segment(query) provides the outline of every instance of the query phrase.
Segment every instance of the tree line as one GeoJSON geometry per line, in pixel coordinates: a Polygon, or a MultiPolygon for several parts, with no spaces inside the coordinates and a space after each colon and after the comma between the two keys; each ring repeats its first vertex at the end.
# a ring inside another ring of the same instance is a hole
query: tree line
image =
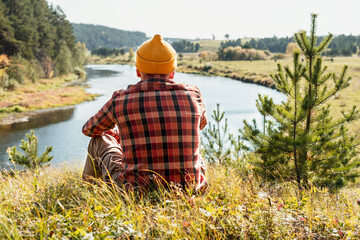
{"type": "Polygon", "coordinates": [[[77,40],[81,42],[86,44],[86,46],[89,50],[93,50],[101,48],[114,49],[127,48],[135,48],[141,44],[148,39],[145,33],[138,31],[126,31],[99,25],[85,24],[72,24],[74,29],[74,33],[77,40]]]}
{"type": "Polygon", "coordinates": [[[187,40],[181,39],[183,40],[175,41],[171,44],[172,46],[176,51],[176,52],[180,53],[197,52],[200,48],[200,44],[198,43],[194,44],[193,42],[187,40]]]}
{"type": "Polygon", "coordinates": [[[102,57],[106,57],[114,55],[116,56],[123,55],[125,54],[125,50],[123,48],[121,49],[112,49],[104,47],[102,47],[97,49],[91,50],[91,54],[93,55],[97,55],[102,57]]]}
{"type": "MultiPolygon", "coordinates": [[[[285,53],[287,48],[288,44],[294,42],[294,37],[289,37],[279,38],[275,36],[270,38],[251,39],[243,43],[241,39],[222,41],[220,44],[219,52],[223,51],[226,47],[239,47],[247,49],[253,48],[259,50],[267,50],[273,53],[285,53]]],[[[360,36],[354,36],[350,35],[348,36],[344,35],[336,36],[328,47],[322,54],[328,56],[350,56],[357,53],[360,46],[360,36]]],[[[317,37],[317,43],[320,43],[325,37],[317,37]]]]}

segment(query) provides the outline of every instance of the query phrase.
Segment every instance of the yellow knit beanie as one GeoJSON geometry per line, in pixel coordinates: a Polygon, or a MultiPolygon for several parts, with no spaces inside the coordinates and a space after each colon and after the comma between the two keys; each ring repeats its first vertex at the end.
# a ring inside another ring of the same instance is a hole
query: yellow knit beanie
{"type": "Polygon", "coordinates": [[[145,42],[137,49],[135,67],[141,72],[147,74],[168,74],[175,71],[177,65],[176,56],[176,52],[170,44],[163,40],[160,35],[156,34],[153,38],[145,42]]]}

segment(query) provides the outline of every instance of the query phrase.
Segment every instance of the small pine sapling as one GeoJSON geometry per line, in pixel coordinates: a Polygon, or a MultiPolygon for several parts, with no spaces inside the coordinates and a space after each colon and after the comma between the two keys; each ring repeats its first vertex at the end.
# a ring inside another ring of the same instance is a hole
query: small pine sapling
{"type": "Polygon", "coordinates": [[[52,160],[53,156],[49,155],[52,150],[52,146],[46,148],[45,152],[40,156],[36,155],[38,154],[38,140],[36,136],[35,135],[33,130],[31,130],[30,134],[26,134],[27,140],[28,141],[22,140],[21,143],[20,148],[24,151],[24,155],[18,151],[17,150],[16,146],[10,147],[7,150],[9,157],[9,159],[12,163],[20,165],[29,169],[33,170],[52,160]]]}
{"type": "Polygon", "coordinates": [[[210,162],[218,162],[221,164],[228,164],[232,161],[238,161],[242,156],[241,152],[243,145],[239,137],[236,138],[230,131],[228,127],[227,120],[225,117],[225,112],[221,111],[218,103],[217,108],[213,111],[212,118],[216,123],[209,123],[208,127],[204,130],[203,135],[206,141],[203,142],[205,158],[210,162]]]}
{"type": "Polygon", "coordinates": [[[260,96],[257,102],[257,108],[262,115],[264,123],[263,131],[257,128],[256,123],[250,124],[245,121],[245,126],[241,131],[244,139],[252,145],[253,149],[261,157],[252,162],[255,170],[266,178],[272,180],[294,181],[299,187],[312,185],[334,188],[338,188],[344,186],[346,182],[358,176],[356,169],[360,163],[356,158],[357,135],[350,135],[347,125],[360,118],[358,109],[354,106],[349,113],[342,112],[340,117],[335,119],[330,107],[329,100],[337,95],[340,91],[349,86],[351,78],[346,75],[348,67],[344,66],[339,76],[327,71],[327,66],[323,67],[321,53],[330,43],[333,37],[330,33],[317,45],[315,33],[317,15],[313,14],[310,36],[304,31],[295,34],[294,39],[300,51],[294,51],[293,58],[293,67],[277,65],[277,73],[270,75],[278,90],[287,96],[287,101],[276,105],[267,97],[260,96]],[[302,56],[306,61],[302,63],[302,56]]]}

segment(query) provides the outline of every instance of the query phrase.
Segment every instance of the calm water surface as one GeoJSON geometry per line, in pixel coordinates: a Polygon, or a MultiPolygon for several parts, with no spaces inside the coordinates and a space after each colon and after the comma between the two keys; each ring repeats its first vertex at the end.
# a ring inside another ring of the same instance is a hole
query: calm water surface
{"type": "MultiPolygon", "coordinates": [[[[70,163],[82,164],[85,161],[87,146],[89,139],[81,133],[82,126],[112,95],[113,91],[121,88],[125,88],[130,84],[134,84],[140,80],[136,77],[134,66],[118,65],[88,65],[87,72],[88,83],[90,87],[87,91],[102,95],[93,101],[82,103],[74,107],[66,108],[61,111],[49,111],[41,115],[26,122],[15,124],[0,129],[0,166],[5,167],[9,164],[6,152],[7,147],[21,144],[21,139],[25,138],[25,134],[34,129],[39,141],[39,153],[43,152],[46,146],[53,146],[52,154],[55,155],[51,164],[70,163]]],[[[261,118],[255,106],[255,101],[260,93],[272,96],[276,104],[285,99],[283,95],[274,90],[260,86],[241,82],[221,77],[211,77],[196,75],[176,73],[174,80],[178,82],[195,85],[199,87],[207,106],[208,112],[208,121],[212,121],[211,115],[218,102],[222,110],[226,112],[225,116],[228,120],[229,126],[232,132],[237,133],[244,119],[248,120],[257,119],[257,123],[261,123],[261,118]]]]}

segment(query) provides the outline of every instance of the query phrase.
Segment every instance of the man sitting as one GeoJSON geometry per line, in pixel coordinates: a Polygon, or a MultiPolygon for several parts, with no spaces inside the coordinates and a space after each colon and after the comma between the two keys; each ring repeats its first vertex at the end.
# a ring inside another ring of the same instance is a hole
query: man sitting
{"type": "Polygon", "coordinates": [[[207,184],[205,176],[205,164],[200,152],[200,131],[207,123],[205,112],[206,108],[198,87],[176,83],[172,81],[176,67],[176,53],[172,46],[163,40],[160,35],[155,35],[153,38],[143,43],[136,52],[136,73],[141,80],[137,83],[129,86],[125,89],[115,91],[109,101],[93,116],[84,125],[82,131],[85,135],[92,137],[88,149],[88,154],[83,173],[83,179],[89,181],[93,178],[101,178],[108,183],[111,179],[121,186],[127,186],[147,188],[156,183],[166,184],[174,183],[186,187],[194,186],[196,190],[204,189],[207,184]]]}

